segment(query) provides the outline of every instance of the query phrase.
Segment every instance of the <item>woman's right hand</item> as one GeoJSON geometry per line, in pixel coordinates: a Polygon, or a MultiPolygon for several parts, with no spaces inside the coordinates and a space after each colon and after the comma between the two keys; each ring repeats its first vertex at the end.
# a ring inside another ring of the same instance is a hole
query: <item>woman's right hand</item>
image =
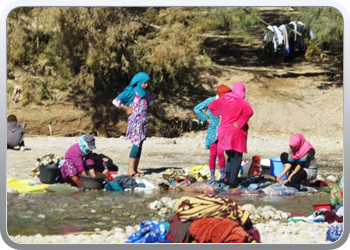
{"type": "Polygon", "coordinates": [[[131,107],[127,107],[129,108],[126,110],[126,112],[128,116],[132,114],[133,110],[131,107]]]}
{"type": "Polygon", "coordinates": [[[276,179],[276,183],[277,182],[281,183],[282,181],[282,176],[278,176],[276,179]]]}
{"type": "Polygon", "coordinates": [[[132,114],[133,110],[131,107],[127,106],[122,106],[122,108],[126,113],[128,116],[132,114]]]}

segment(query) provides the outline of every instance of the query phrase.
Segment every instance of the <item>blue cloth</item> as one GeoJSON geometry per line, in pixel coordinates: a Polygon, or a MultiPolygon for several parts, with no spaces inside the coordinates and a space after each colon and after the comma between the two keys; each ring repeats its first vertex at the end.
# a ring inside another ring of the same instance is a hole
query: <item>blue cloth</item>
{"type": "Polygon", "coordinates": [[[117,97],[121,102],[122,100],[123,105],[129,105],[134,99],[136,92],[140,97],[141,99],[146,95],[147,91],[141,87],[142,84],[149,80],[149,75],[144,72],[139,72],[133,77],[131,82],[117,97]]]}
{"type": "Polygon", "coordinates": [[[104,187],[105,190],[112,191],[123,191],[123,188],[117,183],[119,182],[108,182],[110,181],[106,182],[105,186],[104,187]]]}
{"type": "Polygon", "coordinates": [[[146,220],[140,223],[140,230],[130,235],[127,240],[126,243],[157,243],[160,241],[163,243],[171,243],[170,241],[165,238],[167,234],[169,231],[169,222],[164,221],[160,222],[155,221],[151,220],[146,220]]]}
{"type": "Polygon", "coordinates": [[[339,186],[339,187],[343,189],[343,176],[342,176],[339,186]]]}
{"type": "Polygon", "coordinates": [[[218,117],[217,116],[213,116],[209,108],[208,107],[209,104],[217,98],[215,97],[211,97],[200,103],[194,107],[194,111],[199,118],[202,122],[206,122],[209,119],[211,123],[212,124],[208,126],[207,135],[205,141],[205,149],[209,149],[212,144],[217,140],[217,129],[220,121],[218,117]],[[208,116],[203,112],[204,108],[208,114],[208,116]]]}
{"type": "Polygon", "coordinates": [[[334,242],[338,240],[341,236],[343,232],[343,224],[339,224],[337,225],[330,225],[327,230],[326,235],[326,241],[330,241],[334,242]]]}
{"type": "Polygon", "coordinates": [[[82,151],[83,155],[87,155],[90,151],[88,148],[87,144],[86,143],[83,138],[85,135],[85,134],[81,136],[79,140],[79,146],[82,151]]]}

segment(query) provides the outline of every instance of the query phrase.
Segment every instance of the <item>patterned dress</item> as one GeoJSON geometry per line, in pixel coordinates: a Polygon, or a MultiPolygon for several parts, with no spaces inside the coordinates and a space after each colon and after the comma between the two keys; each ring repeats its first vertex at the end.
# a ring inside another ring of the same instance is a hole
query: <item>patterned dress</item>
{"type": "MultiPolygon", "coordinates": [[[[141,141],[145,140],[147,131],[148,124],[147,113],[147,106],[153,104],[155,100],[153,96],[148,91],[144,98],[141,99],[139,95],[136,93],[133,101],[129,105],[133,110],[132,114],[128,118],[128,122],[126,134],[126,140],[131,140],[131,143],[139,147],[141,141]]],[[[115,98],[113,101],[113,104],[120,109],[123,105],[119,99],[115,98]]]]}
{"type": "Polygon", "coordinates": [[[210,121],[212,124],[208,126],[207,134],[205,142],[205,149],[209,149],[213,143],[217,140],[218,136],[217,130],[218,130],[219,121],[220,121],[218,117],[217,116],[213,116],[209,108],[208,107],[209,103],[210,103],[216,99],[216,97],[211,97],[209,98],[195,106],[194,111],[202,122],[206,122],[209,116],[210,121]],[[205,109],[208,114],[208,117],[203,111],[201,111],[205,109]]]}

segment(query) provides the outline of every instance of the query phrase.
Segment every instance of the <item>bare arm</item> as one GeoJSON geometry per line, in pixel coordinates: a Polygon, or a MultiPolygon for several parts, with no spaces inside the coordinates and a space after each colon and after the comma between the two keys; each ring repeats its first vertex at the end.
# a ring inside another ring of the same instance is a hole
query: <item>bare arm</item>
{"type": "Polygon", "coordinates": [[[276,178],[276,181],[281,183],[282,181],[283,176],[289,171],[292,166],[293,165],[286,163],[288,164],[284,164],[284,169],[280,175],[276,178]]]}
{"type": "Polygon", "coordinates": [[[123,105],[121,108],[128,114],[126,115],[131,115],[133,111],[133,109],[131,107],[123,105]]]}

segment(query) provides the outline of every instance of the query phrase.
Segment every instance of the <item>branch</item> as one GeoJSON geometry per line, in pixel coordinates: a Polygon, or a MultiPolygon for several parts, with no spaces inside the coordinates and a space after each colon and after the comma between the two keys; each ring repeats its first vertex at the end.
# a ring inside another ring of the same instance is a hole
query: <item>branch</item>
{"type": "Polygon", "coordinates": [[[166,25],[159,26],[152,24],[144,22],[142,22],[142,24],[150,26],[160,30],[161,28],[165,26],[166,25]]]}

